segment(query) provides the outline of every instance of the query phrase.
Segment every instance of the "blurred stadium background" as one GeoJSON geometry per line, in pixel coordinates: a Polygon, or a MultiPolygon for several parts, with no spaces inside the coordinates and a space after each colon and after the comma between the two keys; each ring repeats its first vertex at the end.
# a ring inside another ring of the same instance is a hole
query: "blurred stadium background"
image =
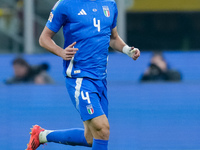
{"type": "MultiPolygon", "coordinates": [[[[142,52],[140,59],[134,62],[124,55],[115,52],[111,50],[108,68],[108,95],[110,102],[110,117],[111,133],[109,150],[196,150],[200,149],[200,50],[200,0],[170,0],[166,1],[162,0],[118,0],[119,15],[118,24],[118,29],[121,36],[126,40],[129,45],[133,45],[140,48],[142,52]],[[171,67],[176,69],[182,73],[182,81],[178,82],[154,82],[142,83],[139,81],[143,73],[149,64],[150,59],[153,51],[163,52],[164,57],[171,67]]],[[[29,129],[33,124],[38,124],[45,128],[52,129],[59,129],[75,127],[83,127],[78,114],[73,107],[71,103],[65,87],[65,80],[62,74],[62,59],[48,53],[38,45],[38,40],[39,36],[48,18],[49,13],[56,0],[0,0],[0,65],[1,69],[0,74],[0,146],[2,150],[18,150],[25,149],[29,138],[29,129]],[[54,85],[37,85],[31,84],[9,85],[4,84],[5,80],[13,75],[12,64],[12,60],[17,56],[23,56],[29,63],[33,65],[46,62],[50,65],[49,73],[56,82],[54,85]]],[[[43,148],[50,150],[56,149],[83,150],[88,148],[72,147],[49,143],[43,148]]],[[[55,38],[56,44],[63,45],[62,31],[55,38]]],[[[43,149],[42,146],[38,149],[43,149]]]]}

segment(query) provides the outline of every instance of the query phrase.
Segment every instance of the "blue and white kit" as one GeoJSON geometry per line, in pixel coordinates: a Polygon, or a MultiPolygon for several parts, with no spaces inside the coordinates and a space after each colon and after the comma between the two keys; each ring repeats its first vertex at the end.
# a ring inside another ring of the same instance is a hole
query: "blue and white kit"
{"type": "Polygon", "coordinates": [[[66,84],[68,91],[73,103],[79,112],[83,120],[83,121],[88,120],[103,114],[107,114],[107,94],[106,81],[107,71],[108,51],[110,40],[111,33],[112,29],[116,27],[118,13],[116,4],[114,0],[59,0],[56,4],[52,10],[48,21],[46,25],[48,28],[54,32],[58,32],[62,26],[63,28],[63,33],[65,40],[64,48],[65,48],[74,42],[78,42],[74,47],[79,49],[73,58],[69,61],[63,61],[64,70],[64,74],[66,77],[66,84]]]}

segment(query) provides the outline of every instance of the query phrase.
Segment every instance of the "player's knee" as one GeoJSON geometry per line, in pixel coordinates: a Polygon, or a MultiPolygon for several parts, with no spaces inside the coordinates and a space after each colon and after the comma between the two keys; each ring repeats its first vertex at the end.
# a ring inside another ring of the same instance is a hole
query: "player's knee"
{"type": "Polygon", "coordinates": [[[97,131],[96,129],[98,135],[100,139],[104,140],[108,140],[109,138],[110,133],[110,129],[109,124],[107,125],[103,125],[98,128],[97,127],[97,131]]]}

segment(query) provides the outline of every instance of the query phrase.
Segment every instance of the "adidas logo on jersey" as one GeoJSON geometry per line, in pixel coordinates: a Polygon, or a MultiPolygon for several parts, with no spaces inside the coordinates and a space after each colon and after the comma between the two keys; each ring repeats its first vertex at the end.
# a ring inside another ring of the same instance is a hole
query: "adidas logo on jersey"
{"type": "Polygon", "coordinates": [[[78,14],[79,15],[87,15],[87,14],[84,10],[83,8],[78,14]]]}

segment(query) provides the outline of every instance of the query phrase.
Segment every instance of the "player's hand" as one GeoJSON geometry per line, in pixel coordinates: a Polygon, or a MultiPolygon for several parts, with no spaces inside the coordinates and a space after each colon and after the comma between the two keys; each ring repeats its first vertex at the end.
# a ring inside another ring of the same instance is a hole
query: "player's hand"
{"type": "Polygon", "coordinates": [[[61,57],[65,60],[71,60],[74,56],[78,50],[78,48],[74,48],[74,47],[76,44],[76,42],[73,43],[66,48],[62,51],[61,50],[60,57],[61,57]]]}
{"type": "Polygon", "coordinates": [[[131,47],[131,53],[133,53],[132,58],[133,60],[137,60],[140,56],[140,50],[137,48],[131,47]]]}

